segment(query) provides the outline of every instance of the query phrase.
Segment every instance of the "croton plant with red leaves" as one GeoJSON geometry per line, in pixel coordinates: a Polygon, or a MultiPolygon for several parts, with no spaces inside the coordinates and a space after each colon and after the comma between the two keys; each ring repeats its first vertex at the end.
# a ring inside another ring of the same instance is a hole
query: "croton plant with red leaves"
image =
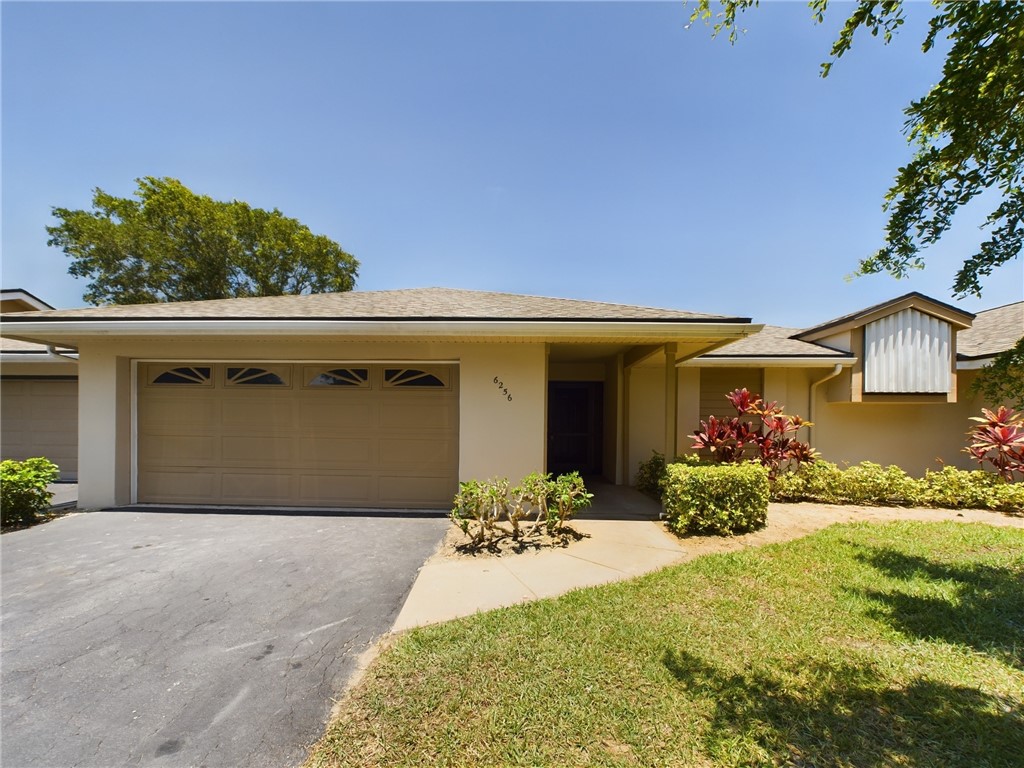
{"type": "Polygon", "coordinates": [[[1017,473],[1024,475],[1024,413],[1018,412],[1005,406],[1000,406],[996,411],[982,409],[983,417],[971,417],[972,421],[979,422],[968,433],[970,444],[964,450],[971,455],[981,464],[988,462],[994,466],[998,474],[1008,481],[1012,481],[1017,473]]]}
{"type": "Polygon", "coordinates": [[[772,478],[784,467],[796,468],[802,463],[815,460],[815,451],[806,443],[796,439],[795,434],[801,427],[813,425],[797,416],[788,416],[777,402],[765,403],[760,397],[743,388],[732,391],[726,397],[738,413],[734,418],[722,419],[712,416],[706,421],[701,421],[699,429],[695,431],[693,448],[707,450],[718,463],[732,463],[757,458],[768,470],[772,478]],[[742,419],[743,416],[755,416],[760,423],[742,419]]]}

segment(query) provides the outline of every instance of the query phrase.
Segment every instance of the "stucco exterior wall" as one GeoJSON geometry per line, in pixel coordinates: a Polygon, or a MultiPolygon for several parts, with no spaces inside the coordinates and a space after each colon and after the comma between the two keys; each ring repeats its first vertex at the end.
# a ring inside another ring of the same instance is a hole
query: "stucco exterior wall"
{"type": "MultiPolygon", "coordinates": [[[[979,415],[984,401],[971,393],[971,383],[976,375],[975,371],[960,371],[957,376],[958,402],[950,403],[944,401],[885,403],[849,402],[850,369],[816,389],[813,410],[810,401],[812,384],[831,374],[831,368],[770,368],[762,368],[763,396],[766,401],[777,401],[789,415],[797,415],[815,422],[813,429],[802,429],[797,437],[810,441],[824,459],[841,465],[872,461],[883,465],[896,464],[912,475],[921,476],[926,469],[938,470],[942,463],[967,469],[978,467],[962,450],[965,445],[965,434],[971,425],[969,417],[979,415]]],[[[680,385],[680,411],[693,409],[695,397],[680,385]]],[[[704,384],[717,383],[722,370],[705,369],[704,384]]],[[[681,428],[679,438],[681,447],[688,431],[681,428]]],[[[704,392],[705,402],[712,393],[704,392]]],[[[700,370],[683,368],[680,372],[700,370]]]]}
{"type": "Polygon", "coordinates": [[[79,349],[79,504],[86,509],[132,502],[132,440],[133,360],[224,361],[348,361],[352,362],[423,361],[451,361],[460,364],[460,480],[506,475],[514,480],[545,467],[546,433],[547,353],[545,344],[409,343],[343,343],[321,339],[195,340],[136,340],[82,344],[79,349]],[[512,398],[499,389],[493,378],[497,377],[512,398]]]}
{"type": "Polygon", "coordinates": [[[940,462],[965,469],[977,468],[977,463],[961,450],[966,446],[965,434],[971,426],[970,417],[979,415],[984,403],[970,391],[970,384],[976,374],[972,371],[958,372],[958,402],[881,404],[829,402],[822,386],[816,396],[812,444],[826,460],[841,464],[871,461],[884,465],[896,464],[912,475],[921,476],[926,469],[938,470],[940,462]]]}
{"type": "Polygon", "coordinates": [[[654,367],[637,367],[627,370],[629,399],[627,464],[628,470],[628,485],[635,485],[638,464],[650,458],[652,451],[664,452],[665,444],[665,372],[663,366],[654,367]]]}
{"type": "Polygon", "coordinates": [[[504,345],[468,344],[460,350],[460,480],[481,479],[497,476],[508,476],[514,483],[528,473],[544,470],[546,463],[546,401],[547,395],[546,348],[544,344],[504,345]],[[496,377],[512,397],[511,402],[494,381],[496,377]]]}

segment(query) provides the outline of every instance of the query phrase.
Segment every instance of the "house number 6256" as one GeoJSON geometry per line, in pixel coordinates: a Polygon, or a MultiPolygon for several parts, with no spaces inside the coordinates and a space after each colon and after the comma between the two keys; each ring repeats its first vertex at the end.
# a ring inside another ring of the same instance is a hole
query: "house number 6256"
{"type": "Polygon", "coordinates": [[[505,396],[508,402],[512,402],[512,396],[508,389],[500,379],[496,375],[493,379],[493,383],[497,386],[498,390],[505,396]]]}

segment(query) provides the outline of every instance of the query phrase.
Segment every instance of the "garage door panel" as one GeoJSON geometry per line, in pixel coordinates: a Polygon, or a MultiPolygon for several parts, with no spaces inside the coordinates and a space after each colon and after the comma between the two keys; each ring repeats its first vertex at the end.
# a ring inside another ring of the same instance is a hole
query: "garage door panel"
{"type": "Polygon", "coordinates": [[[185,471],[140,471],[138,479],[141,487],[145,487],[152,497],[166,503],[204,503],[210,498],[219,494],[219,474],[215,472],[205,472],[193,469],[185,471]]]}
{"type": "Polygon", "coordinates": [[[294,402],[273,398],[258,397],[258,398],[224,399],[222,409],[222,424],[226,427],[240,427],[244,429],[261,428],[287,428],[295,423],[294,402]]]}
{"type": "Polygon", "coordinates": [[[254,504],[285,504],[294,503],[293,480],[291,474],[251,473],[236,473],[225,470],[221,476],[221,495],[223,503],[254,504]]]}
{"type": "Polygon", "coordinates": [[[146,440],[139,445],[139,461],[146,463],[158,461],[170,466],[207,466],[218,458],[218,438],[212,435],[196,435],[160,434],[158,440],[146,440]]]}
{"type": "Polygon", "coordinates": [[[177,427],[192,426],[202,427],[216,422],[219,418],[219,401],[194,397],[194,393],[182,393],[181,397],[168,397],[152,396],[147,390],[145,398],[139,397],[138,419],[139,429],[149,429],[164,425],[177,427]]]}
{"type": "Polygon", "coordinates": [[[302,438],[299,443],[299,463],[304,466],[345,467],[365,468],[372,464],[373,444],[371,440],[365,437],[338,437],[334,438],[324,437],[315,437],[311,438],[302,438]]]}
{"type": "Polygon", "coordinates": [[[396,437],[394,438],[382,438],[378,445],[378,459],[382,467],[392,471],[404,468],[417,470],[436,469],[443,469],[451,466],[451,458],[453,454],[453,441],[442,438],[436,439],[415,439],[396,437]]]}
{"type": "MultiPolygon", "coordinates": [[[[221,374],[201,385],[161,386],[153,381],[139,388],[138,501],[254,505],[274,505],[447,508],[457,488],[458,446],[458,394],[456,388],[407,388],[385,385],[382,366],[366,366],[369,375],[355,385],[309,385],[296,365],[274,364],[274,371],[294,386],[228,384],[221,374]],[[205,472],[201,483],[183,494],[170,485],[189,480],[182,468],[192,466],[205,472]]],[[[454,382],[455,368],[449,368],[451,375],[441,377],[454,382]]]]}
{"type": "Polygon", "coordinates": [[[59,466],[61,480],[73,480],[77,478],[78,431],[77,414],[77,381],[65,379],[7,379],[0,382],[0,450],[4,459],[22,460],[37,457],[44,457],[59,466]]]}
{"type": "Polygon", "coordinates": [[[420,400],[416,402],[405,402],[389,403],[381,410],[379,423],[382,428],[400,430],[404,432],[422,429],[451,429],[456,423],[457,405],[453,403],[420,400]]]}
{"type": "Polygon", "coordinates": [[[356,393],[328,391],[321,397],[304,399],[299,406],[299,423],[303,428],[323,431],[369,429],[377,423],[377,405],[363,392],[356,393]],[[336,395],[338,400],[351,398],[351,402],[331,402],[330,395],[336,395]]]}
{"type": "Polygon", "coordinates": [[[393,506],[417,506],[435,503],[442,499],[445,506],[449,506],[455,494],[451,479],[428,476],[395,475],[381,475],[378,479],[378,492],[381,503],[393,506]]]}
{"type": "Polygon", "coordinates": [[[375,503],[376,478],[369,474],[357,474],[342,474],[322,475],[304,474],[300,476],[300,492],[299,503],[304,506],[369,506],[375,503]]]}
{"type": "Polygon", "coordinates": [[[296,440],[292,437],[259,435],[259,436],[225,437],[221,439],[221,460],[225,466],[275,467],[281,464],[289,465],[294,461],[296,440]]]}

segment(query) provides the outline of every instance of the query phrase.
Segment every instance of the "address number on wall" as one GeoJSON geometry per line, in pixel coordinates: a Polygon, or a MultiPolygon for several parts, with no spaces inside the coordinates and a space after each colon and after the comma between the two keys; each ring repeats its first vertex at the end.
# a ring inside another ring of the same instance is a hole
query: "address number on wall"
{"type": "Polygon", "coordinates": [[[513,400],[512,395],[509,391],[502,380],[501,381],[496,375],[493,379],[493,383],[497,386],[497,388],[502,395],[506,398],[509,403],[513,400]]]}

